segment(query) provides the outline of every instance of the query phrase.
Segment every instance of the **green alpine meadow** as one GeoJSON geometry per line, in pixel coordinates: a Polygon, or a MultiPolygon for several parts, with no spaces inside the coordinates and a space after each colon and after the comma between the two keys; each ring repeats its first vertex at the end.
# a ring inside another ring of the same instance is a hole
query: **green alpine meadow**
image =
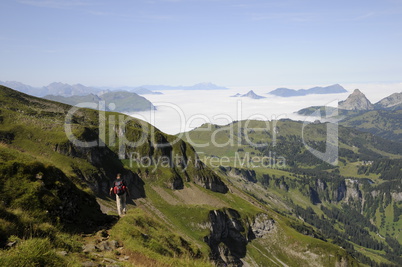
{"type": "MultiPolygon", "coordinates": [[[[338,141],[337,165],[314,156],[313,151],[324,151],[330,130],[329,122],[308,123],[286,119],[271,121],[246,120],[233,122],[226,125],[205,124],[188,132],[175,135],[166,134],[146,122],[123,114],[100,109],[72,106],[32,96],[0,86],[0,266],[299,266],[398,266],[402,264],[401,206],[402,148],[397,135],[390,139],[381,132],[377,135],[348,127],[349,122],[371,114],[352,117],[337,129],[338,141]],[[107,193],[117,173],[121,173],[129,189],[126,215],[118,217],[114,196],[107,193]]],[[[399,111],[390,110],[388,117],[399,111]]]]}

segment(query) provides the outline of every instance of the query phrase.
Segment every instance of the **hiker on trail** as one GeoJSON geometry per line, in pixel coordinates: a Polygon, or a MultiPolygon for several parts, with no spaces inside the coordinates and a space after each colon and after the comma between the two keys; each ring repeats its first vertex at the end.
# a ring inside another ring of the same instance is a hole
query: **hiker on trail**
{"type": "Polygon", "coordinates": [[[116,176],[116,179],[111,186],[109,194],[112,195],[112,193],[116,195],[116,199],[117,209],[119,216],[122,217],[125,213],[126,215],[126,196],[129,195],[129,190],[127,186],[125,181],[121,178],[121,174],[119,172],[116,176]]]}

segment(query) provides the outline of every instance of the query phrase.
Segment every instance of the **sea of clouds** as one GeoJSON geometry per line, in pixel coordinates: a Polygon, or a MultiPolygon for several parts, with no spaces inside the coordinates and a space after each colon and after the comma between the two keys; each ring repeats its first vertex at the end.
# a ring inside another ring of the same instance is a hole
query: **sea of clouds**
{"type": "MultiPolygon", "coordinates": [[[[293,97],[278,97],[267,93],[278,87],[233,87],[227,90],[164,90],[162,95],[146,95],[145,97],[149,100],[156,106],[156,110],[152,111],[131,113],[131,116],[147,121],[169,135],[189,131],[205,123],[209,123],[221,125],[226,125],[234,121],[250,119],[263,120],[276,120],[286,118],[303,121],[314,119],[296,114],[296,112],[301,109],[312,106],[335,106],[338,101],[345,100],[348,96],[356,88],[360,89],[372,103],[374,103],[396,92],[402,92],[402,83],[396,83],[392,84],[341,84],[349,92],[340,94],[312,95],[293,97]],[[257,94],[267,98],[261,99],[252,99],[245,97],[231,97],[237,93],[244,94],[251,90],[257,94]]],[[[317,85],[310,86],[290,87],[287,88],[302,88],[307,89],[317,85]]]]}

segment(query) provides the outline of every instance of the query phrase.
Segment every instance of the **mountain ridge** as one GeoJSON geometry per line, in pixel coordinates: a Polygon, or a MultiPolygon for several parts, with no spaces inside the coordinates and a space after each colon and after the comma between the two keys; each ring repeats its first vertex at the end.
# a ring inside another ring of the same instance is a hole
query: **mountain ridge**
{"type": "Polygon", "coordinates": [[[402,109],[402,92],[398,93],[394,93],[389,96],[382,99],[374,104],[375,109],[402,109]]]}
{"type": "Polygon", "coordinates": [[[143,97],[135,93],[124,91],[110,91],[108,92],[104,92],[101,94],[92,94],[80,96],[74,96],[66,97],[58,95],[47,95],[42,98],[46,99],[59,102],[71,105],[75,105],[83,103],[93,103],[99,105],[100,101],[105,101],[105,111],[113,111],[127,113],[139,111],[155,110],[156,108],[150,101],[143,97]]]}
{"type": "MultiPolygon", "coordinates": [[[[337,110],[337,115],[340,119],[339,123],[344,126],[353,127],[364,132],[368,132],[389,140],[398,142],[402,142],[402,134],[400,130],[402,126],[399,119],[402,112],[402,93],[396,93],[384,98],[373,104],[365,97],[363,93],[359,90],[353,95],[352,93],[348,98],[348,102],[345,101],[341,101],[337,110]]],[[[332,116],[335,108],[329,109],[322,106],[318,106],[301,109],[297,113],[301,115],[308,116],[319,110],[323,113],[327,113],[326,116],[332,116]]]]}
{"type": "Polygon", "coordinates": [[[270,94],[283,97],[304,96],[311,94],[327,94],[344,93],[348,91],[342,87],[342,86],[338,84],[328,86],[324,87],[315,87],[308,89],[298,89],[278,88],[274,90],[269,92],[268,94],[270,94]]]}
{"type": "Polygon", "coordinates": [[[221,86],[219,86],[209,82],[200,83],[189,86],[177,86],[155,85],[145,85],[137,87],[125,86],[116,87],[92,86],[86,86],[78,83],[78,84],[71,85],[66,83],[58,82],[53,82],[48,85],[40,87],[35,87],[15,81],[0,81],[0,85],[2,85],[27,94],[39,97],[42,97],[48,95],[55,95],[67,97],[74,96],[81,96],[89,94],[98,94],[107,91],[127,91],[143,95],[152,94],[163,94],[154,90],[227,90],[228,88],[221,86]]]}

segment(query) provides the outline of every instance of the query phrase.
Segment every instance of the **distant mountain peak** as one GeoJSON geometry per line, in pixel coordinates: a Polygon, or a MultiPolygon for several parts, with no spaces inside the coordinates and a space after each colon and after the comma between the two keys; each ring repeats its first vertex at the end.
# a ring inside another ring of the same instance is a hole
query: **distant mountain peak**
{"type": "Polygon", "coordinates": [[[253,90],[251,90],[246,94],[243,96],[249,97],[255,99],[265,98],[265,97],[260,96],[256,94],[253,90]]]}
{"type": "Polygon", "coordinates": [[[252,90],[251,89],[248,93],[241,95],[243,94],[236,93],[238,94],[231,96],[234,97],[247,97],[253,99],[260,99],[265,98],[265,97],[258,95],[252,90]]]}
{"type": "Polygon", "coordinates": [[[355,89],[352,94],[350,94],[346,100],[339,102],[339,107],[340,109],[351,110],[373,110],[374,106],[367,98],[359,89],[355,89]]]}
{"type": "Polygon", "coordinates": [[[359,89],[355,89],[352,94],[353,95],[361,95],[365,96],[359,89]]]}
{"type": "Polygon", "coordinates": [[[68,84],[60,82],[53,82],[49,84],[48,87],[51,86],[61,86],[64,85],[62,86],[68,85],[68,84]]]}

